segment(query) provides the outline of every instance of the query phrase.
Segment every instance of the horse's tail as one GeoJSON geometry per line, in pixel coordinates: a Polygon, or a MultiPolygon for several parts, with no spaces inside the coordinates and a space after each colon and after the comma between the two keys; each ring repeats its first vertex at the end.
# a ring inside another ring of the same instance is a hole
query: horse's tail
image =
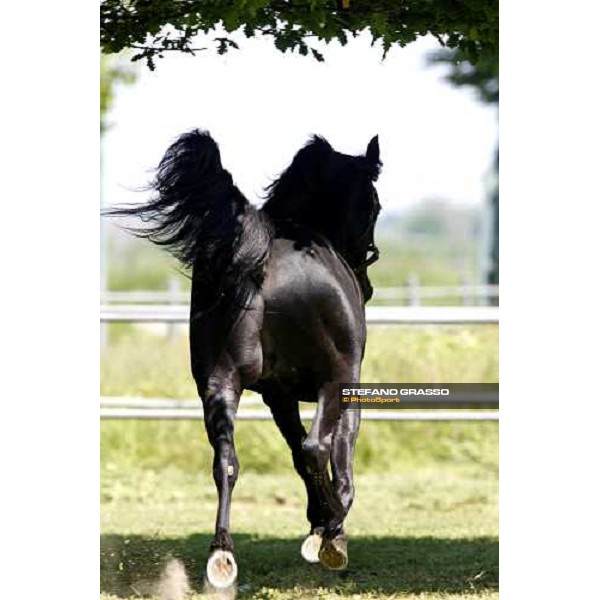
{"type": "Polygon", "coordinates": [[[115,217],[139,217],[147,226],[126,227],[130,232],[167,248],[187,268],[193,268],[193,279],[199,292],[193,300],[196,309],[203,311],[225,302],[230,323],[246,307],[263,280],[265,264],[268,258],[272,239],[271,227],[266,218],[252,206],[234,184],[230,173],[222,167],[219,148],[208,132],[194,130],[182,135],[169,147],[159,165],[156,176],[149,188],[155,191],[155,197],[145,204],[112,208],[103,214],[115,217]]]}

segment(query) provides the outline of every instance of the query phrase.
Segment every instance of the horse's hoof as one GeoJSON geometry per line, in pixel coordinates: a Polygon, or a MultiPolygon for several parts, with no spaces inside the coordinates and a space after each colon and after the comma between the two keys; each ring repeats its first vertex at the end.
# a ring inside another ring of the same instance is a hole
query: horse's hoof
{"type": "Polygon", "coordinates": [[[319,563],[319,553],[322,543],[322,529],[316,529],[303,541],[301,548],[301,555],[308,563],[319,563]]]}
{"type": "Polygon", "coordinates": [[[218,549],[211,554],[208,560],[206,568],[207,581],[214,587],[220,589],[228,588],[236,581],[238,570],[236,562],[232,552],[218,549]]]}
{"type": "Polygon", "coordinates": [[[330,570],[342,570],[346,568],[348,564],[347,539],[343,536],[339,536],[333,539],[324,539],[318,554],[319,560],[324,567],[330,570]]]}

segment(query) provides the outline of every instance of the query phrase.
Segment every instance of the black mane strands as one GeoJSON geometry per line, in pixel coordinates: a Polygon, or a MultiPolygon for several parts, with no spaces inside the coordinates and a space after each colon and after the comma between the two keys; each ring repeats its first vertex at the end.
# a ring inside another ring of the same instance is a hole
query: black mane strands
{"type": "Polygon", "coordinates": [[[188,269],[193,268],[193,277],[202,279],[202,306],[207,307],[223,300],[238,308],[246,305],[255,288],[254,283],[262,281],[264,267],[268,257],[272,236],[269,223],[247,200],[235,185],[229,172],[223,168],[218,146],[209,133],[195,129],[182,135],[169,147],[159,165],[155,178],[148,188],[156,192],[150,201],[142,205],[119,207],[105,211],[105,215],[115,217],[139,217],[147,226],[126,227],[130,232],[165,247],[188,269]]]}
{"type": "Polygon", "coordinates": [[[291,222],[305,227],[325,237],[345,260],[355,273],[366,299],[371,298],[372,290],[366,274],[366,268],[378,259],[378,251],[374,241],[374,229],[380,206],[373,182],[378,178],[382,164],[379,157],[379,147],[377,135],[371,140],[364,156],[351,156],[336,152],[324,138],[314,135],[305,146],[296,154],[288,168],[266,190],[266,200],[261,210],[276,222],[291,222]]]}

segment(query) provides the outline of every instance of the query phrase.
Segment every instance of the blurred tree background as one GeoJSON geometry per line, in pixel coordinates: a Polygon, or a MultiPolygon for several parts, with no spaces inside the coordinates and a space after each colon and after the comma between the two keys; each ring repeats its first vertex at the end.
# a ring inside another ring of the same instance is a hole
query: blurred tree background
{"type": "MultiPolygon", "coordinates": [[[[460,50],[451,50],[445,49],[432,53],[429,57],[429,65],[442,65],[446,71],[445,79],[452,85],[459,87],[464,87],[473,91],[481,102],[498,107],[499,101],[499,62],[498,47],[494,51],[484,54],[474,63],[470,62],[468,55],[460,50]]],[[[485,267],[485,282],[491,285],[499,285],[499,149],[497,144],[495,155],[492,161],[492,176],[487,197],[489,215],[487,224],[486,247],[483,251],[488,255],[485,267]]]]}
{"type": "Polygon", "coordinates": [[[473,64],[467,54],[459,50],[453,50],[443,49],[432,53],[429,58],[429,64],[434,65],[440,65],[446,68],[446,81],[458,87],[467,87],[472,89],[477,95],[480,101],[487,104],[497,105],[499,101],[499,63],[497,49],[493,52],[483,55],[473,64]]]}
{"type": "Polygon", "coordinates": [[[129,64],[125,56],[120,56],[101,54],[100,59],[100,130],[103,134],[109,126],[107,116],[113,104],[116,87],[120,83],[132,84],[136,78],[136,72],[133,66],[129,64]]]}
{"type": "MultiPolygon", "coordinates": [[[[101,186],[100,193],[100,206],[104,204],[104,188],[102,175],[103,171],[103,143],[104,135],[111,125],[108,119],[109,114],[114,102],[116,90],[119,84],[133,84],[136,79],[136,71],[135,66],[131,64],[124,54],[120,55],[108,55],[100,53],[100,132],[101,136],[100,155],[101,186]]],[[[107,224],[103,218],[100,222],[101,249],[100,256],[100,289],[104,292],[110,287],[107,258],[110,253],[110,236],[107,228],[107,224]]],[[[103,325],[101,329],[101,344],[105,344],[107,336],[107,328],[103,325]]]]}

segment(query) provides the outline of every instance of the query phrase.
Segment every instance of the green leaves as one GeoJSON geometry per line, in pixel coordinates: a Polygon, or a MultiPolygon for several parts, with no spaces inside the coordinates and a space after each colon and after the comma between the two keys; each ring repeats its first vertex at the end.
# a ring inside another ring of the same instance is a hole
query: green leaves
{"type": "Polygon", "coordinates": [[[220,56],[226,53],[231,46],[231,48],[240,49],[237,43],[229,38],[223,37],[219,37],[214,39],[218,44],[217,51],[220,56]]]}
{"type": "MultiPolygon", "coordinates": [[[[107,53],[113,53],[125,48],[137,48],[134,60],[145,59],[150,68],[154,68],[154,59],[166,50],[189,52],[193,51],[193,38],[199,32],[212,33],[220,26],[229,33],[240,30],[248,37],[260,34],[272,38],[275,47],[284,52],[298,49],[300,54],[322,62],[323,54],[309,46],[309,40],[329,41],[336,40],[345,46],[349,35],[355,35],[369,27],[375,42],[382,42],[384,55],[395,45],[403,46],[430,32],[449,48],[460,50],[469,62],[476,63],[482,54],[493,55],[498,53],[498,0],[352,0],[348,10],[338,11],[338,3],[331,0],[173,0],[103,0],[100,7],[101,19],[101,47],[107,53]]],[[[218,53],[223,54],[238,45],[230,39],[216,34],[212,41],[218,53]]]]}
{"type": "Polygon", "coordinates": [[[319,62],[324,62],[324,58],[322,54],[318,51],[314,49],[311,49],[311,52],[314,58],[319,62]]]}

